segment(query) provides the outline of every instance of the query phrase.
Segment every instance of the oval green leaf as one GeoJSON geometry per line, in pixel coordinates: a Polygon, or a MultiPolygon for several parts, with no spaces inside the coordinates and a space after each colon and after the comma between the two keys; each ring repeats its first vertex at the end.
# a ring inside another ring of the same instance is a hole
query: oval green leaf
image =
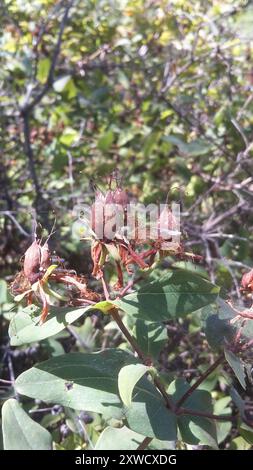
{"type": "Polygon", "coordinates": [[[132,404],[132,395],[134,387],[137,383],[150,368],[142,364],[132,364],[123,367],[120,371],[118,377],[118,382],[119,394],[123,403],[128,407],[132,404]]]}
{"type": "Polygon", "coordinates": [[[144,440],[144,437],[137,433],[124,426],[120,429],[111,427],[105,428],[101,435],[96,443],[95,450],[136,450],[141,442],[144,440]]]}
{"type": "Polygon", "coordinates": [[[225,348],[224,351],[225,357],[228,363],[234,372],[236,376],[242,387],[246,390],[246,383],[245,376],[246,378],[245,366],[242,360],[238,357],[231,351],[225,348]]]}
{"type": "Polygon", "coordinates": [[[132,430],[145,436],[152,437],[162,440],[176,440],[176,419],[167,409],[163,399],[152,383],[145,376],[135,385],[131,406],[127,408],[123,406],[119,396],[118,387],[118,373],[126,365],[139,363],[135,357],[120,349],[113,349],[90,354],[80,353],[72,353],[52,358],[22,373],[16,380],[16,389],[19,394],[39,399],[47,403],[55,403],[75,409],[101,413],[104,419],[114,418],[119,419],[126,418],[129,426],[132,430]]]}
{"type": "Polygon", "coordinates": [[[167,274],[160,279],[152,282],[142,287],[136,292],[127,295],[120,300],[114,301],[114,304],[131,315],[140,317],[153,322],[165,321],[169,319],[181,317],[193,312],[208,304],[214,302],[217,297],[220,288],[212,284],[198,275],[188,271],[181,270],[177,270],[167,274]]]}
{"type": "Polygon", "coordinates": [[[50,307],[50,313],[45,323],[41,325],[39,324],[41,311],[41,307],[33,306],[25,307],[21,312],[18,312],[11,320],[9,328],[9,334],[12,346],[17,346],[33,342],[41,341],[42,340],[55,335],[71,324],[87,312],[90,308],[90,306],[76,309],[77,308],[62,308],[50,307]]]}
{"type": "Polygon", "coordinates": [[[52,447],[52,439],[50,433],[36,422],[32,420],[22,408],[20,404],[14,399],[9,399],[4,404],[2,408],[2,420],[3,434],[4,450],[50,450],[52,447]]]}

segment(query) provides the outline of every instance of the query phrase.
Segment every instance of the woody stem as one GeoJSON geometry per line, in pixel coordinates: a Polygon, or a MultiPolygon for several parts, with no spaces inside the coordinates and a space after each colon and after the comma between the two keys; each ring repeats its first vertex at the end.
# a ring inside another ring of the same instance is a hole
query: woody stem
{"type": "Polygon", "coordinates": [[[187,391],[178,401],[176,404],[176,410],[180,410],[178,409],[181,408],[181,406],[191,395],[207,377],[223,362],[224,356],[220,355],[215,362],[211,365],[187,391]]]}
{"type": "MultiPolygon", "coordinates": [[[[114,320],[117,324],[123,334],[127,339],[131,345],[133,349],[138,355],[142,362],[146,365],[150,364],[150,360],[145,355],[139,347],[135,339],[130,333],[122,321],[117,309],[116,308],[111,311],[111,314],[114,320]]],[[[164,399],[168,408],[172,410],[174,409],[174,404],[173,402],[167,393],[163,385],[160,381],[158,377],[154,377],[154,383],[160,392],[164,399]]]]}

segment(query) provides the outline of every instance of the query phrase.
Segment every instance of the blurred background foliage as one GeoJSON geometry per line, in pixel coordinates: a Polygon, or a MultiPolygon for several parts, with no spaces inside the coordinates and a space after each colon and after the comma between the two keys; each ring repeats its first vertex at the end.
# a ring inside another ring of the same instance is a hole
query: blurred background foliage
{"type": "MultiPolygon", "coordinates": [[[[72,235],[72,225],[76,217],[74,206],[93,199],[93,183],[103,187],[110,172],[117,167],[123,178],[123,184],[133,198],[145,203],[172,201],[180,202],[182,211],[182,225],[185,250],[203,255],[203,261],[197,266],[188,261],[170,260],[172,264],[198,270],[222,287],[227,296],[240,299],[240,277],[252,266],[253,188],[253,49],[253,7],[251,1],[222,0],[87,0],[65,1],[39,0],[4,0],[0,6],[1,29],[0,46],[0,153],[0,258],[1,278],[9,282],[20,268],[20,259],[30,242],[34,216],[48,231],[56,219],[56,233],[52,239],[53,249],[81,274],[89,274],[91,266],[88,248],[72,235]]],[[[89,350],[101,346],[101,340],[87,318],[80,332],[89,343],[89,350]]],[[[174,368],[195,367],[190,360],[177,357],[174,368]]],[[[62,340],[66,352],[76,346],[67,332],[62,340]]],[[[3,281],[1,306],[11,303],[3,281]]],[[[52,340],[47,347],[56,354],[62,343],[52,340]]],[[[190,328],[193,335],[199,330],[198,321],[193,318],[190,328]]],[[[61,411],[50,415],[51,420],[61,422],[61,411]]],[[[79,445],[78,435],[72,434],[78,443],[67,443],[65,447],[79,445]]],[[[117,334],[108,343],[118,344],[117,334]]],[[[164,350],[166,358],[171,351],[164,350]]]]}
{"type": "Polygon", "coordinates": [[[24,235],[31,233],[32,207],[36,209],[40,221],[48,228],[56,216],[57,238],[64,256],[76,251],[76,245],[71,238],[72,209],[77,204],[91,199],[90,179],[101,185],[108,174],[117,166],[131,195],[142,202],[164,202],[168,193],[169,200],[180,201],[182,207],[185,244],[204,256],[212,278],[238,294],[237,273],[246,265],[250,265],[252,214],[252,88],[253,84],[252,43],[253,8],[248,1],[144,1],[110,0],[70,2],[68,18],[63,20],[67,3],[44,0],[31,2],[5,0],[1,7],[2,28],[1,43],[1,100],[1,266],[6,274],[12,274],[26,242],[24,235]]]}

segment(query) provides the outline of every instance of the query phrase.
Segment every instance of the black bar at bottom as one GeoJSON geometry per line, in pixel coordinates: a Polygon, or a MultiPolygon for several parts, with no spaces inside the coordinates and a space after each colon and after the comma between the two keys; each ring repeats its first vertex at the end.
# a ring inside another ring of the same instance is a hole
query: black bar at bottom
{"type": "Polygon", "coordinates": [[[172,470],[178,465],[184,465],[188,466],[192,465],[215,464],[230,464],[228,463],[243,465],[249,461],[249,466],[251,466],[252,455],[250,451],[211,451],[207,450],[197,451],[199,450],[186,451],[182,450],[178,451],[159,451],[63,451],[25,451],[2,451],[0,455],[1,467],[5,463],[9,465],[17,462],[18,468],[24,463],[27,469],[30,465],[33,469],[36,468],[36,464],[42,465],[65,465],[78,468],[85,466],[87,470],[94,467],[101,469],[105,469],[109,470],[118,467],[142,465],[149,467],[155,465],[168,468],[169,465],[172,470]]]}

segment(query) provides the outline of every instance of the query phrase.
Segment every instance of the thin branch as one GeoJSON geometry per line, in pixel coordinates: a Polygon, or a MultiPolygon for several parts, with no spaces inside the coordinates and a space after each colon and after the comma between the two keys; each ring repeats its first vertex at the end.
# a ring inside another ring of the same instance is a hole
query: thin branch
{"type": "Polygon", "coordinates": [[[239,124],[236,120],[236,119],[232,118],[234,119],[231,119],[231,122],[234,126],[242,138],[243,141],[245,145],[246,150],[249,144],[248,140],[244,132],[239,124]]]}
{"type": "MultiPolygon", "coordinates": [[[[45,84],[39,93],[29,102],[30,96],[32,92],[32,86],[28,87],[27,95],[24,103],[20,109],[20,114],[23,121],[24,147],[25,154],[27,155],[28,160],[29,170],[34,186],[37,195],[35,205],[38,207],[43,200],[42,192],[35,166],[33,150],[31,142],[30,125],[30,115],[35,106],[39,103],[51,87],[53,83],[55,70],[61,47],[63,33],[67,22],[70,9],[75,1],[73,0],[68,2],[61,21],[56,45],[52,56],[50,70],[45,84]]],[[[44,224],[48,229],[49,225],[49,222],[46,215],[44,218],[44,224]]],[[[43,204],[41,204],[42,208],[43,204]]]]}
{"type": "Polygon", "coordinates": [[[23,120],[24,145],[24,151],[28,158],[29,171],[34,184],[34,188],[35,188],[37,194],[37,198],[41,197],[41,190],[40,186],[35,167],[33,150],[32,148],[30,136],[30,126],[29,113],[27,112],[22,112],[23,120]]]}
{"type": "Polygon", "coordinates": [[[36,42],[34,46],[34,50],[36,55],[35,60],[34,75],[34,79],[36,78],[38,66],[39,57],[38,52],[38,47],[46,31],[47,27],[49,23],[57,12],[61,10],[61,9],[64,5],[64,0],[54,5],[52,10],[44,22],[43,21],[39,30],[36,42]]]}
{"type": "Polygon", "coordinates": [[[201,410],[194,410],[186,408],[181,407],[177,412],[177,415],[190,415],[195,416],[204,417],[212,419],[219,421],[231,421],[233,422],[237,420],[238,419],[234,416],[228,415],[218,415],[210,413],[199,411],[201,410]]]}
{"type": "Polygon", "coordinates": [[[38,94],[33,99],[30,103],[27,103],[23,106],[22,111],[24,113],[29,113],[42,99],[51,87],[54,81],[55,70],[59,54],[60,54],[62,39],[63,33],[68,20],[69,12],[75,0],[71,0],[67,5],[64,12],[60,25],[60,27],[56,44],[52,57],[51,61],[51,65],[49,71],[47,79],[44,86],[38,94]]]}
{"type": "Polygon", "coordinates": [[[104,278],[104,276],[102,276],[101,280],[102,284],[105,297],[105,298],[108,302],[110,300],[110,296],[109,289],[106,282],[104,278]]]}
{"type": "Polygon", "coordinates": [[[18,229],[22,235],[24,235],[26,237],[30,237],[31,235],[22,228],[22,227],[16,219],[12,214],[10,211],[2,211],[4,212],[0,212],[2,214],[11,219],[11,220],[18,229]]]}
{"type": "Polygon", "coordinates": [[[209,231],[221,223],[224,219],[229,218],[233,215],[239,212],[240,209],[244,206],[244,202],[240,202],[226,211],[221,214],[212,220],[209,219],[204,225],[203,230],[204,231],[209,231]]]}
{"type": "Polygon", "coordinates": [[[111,314],[114,320],[117,324],[124,336],[126,337],[133,349],[138,355],[141,360],[146,364],[147,362],[147,358],[139,347],[135,339],[130,333],[122,321],[122,320],[116,308],[111,311],[111,314]]]}
{"type": "Polygon", "coordinates": [[[74,195],[73,197],[74,191],[74,186],[73,169],[73,159],[72,155],[70,151],[67,152],[68,160],[68,171],[69,181],[71,196],[72,200],[74,199],[74,195]]]}
{"type": "Polygon", "coordinates": [[[178,410],[182,407],[181,406],[192,394],[207,377],[223,362],[224,358],[223,354],[217,358],[217,359],[199,378],[186,392],[186,393],[182,395],[182,397],[177,401],[176,405],[176,409],[178,410]]]}
{"type": "Polygon", "coordinates": [[[147,447],[151,442],[153,438],[147,437],[145,437],[145,439],[140,444],[137,448],[137,450],[145,450],[147,447]]]}
{"type": "MultiPolygon", "coordinates": [[[[150,365],[150,359],[145,356],[145,355],[139,347],[135,339],[130,333],[122,321],[117,309],[116,308],[111,311],[111,314],[114,320],[125,337],[126,337],[133,349],[138,355],[142,362],[146,365],[150,365]]],[[[167,393],[163,385],[160,381],[158,377],[154,377],[153,381],[163,397],[168,408],[172,410],[173,412],[174,408],[174,404],[170,397],[167,393]]]]}
{"type": "MultiPolygon", "coordinates": [[[[10,378],[13,385],[14,386],[15,382],[15,375],[12,360],[10,351],[8,351],[7,356],[7,362],[9,373],[10,378]]],[[[14,389],[15,399],[19,400],[19,396],[14,387],[14,389]]]]}
{"type": "Polygon", "coordinates": [[[70,325],[66,327],[68,328],[67,329],[70,333],[76,340],[80,345],[82,347],[86,350],[89,351],[93,350],[92,349],[88,344],[75,330],[75,328],[70,325]]]}
{"type": "Polygon", "coordinates": [[[251,102],[253,98],[253,93],[251,93],[246,100],[244,104],[237,114],[236,119],[238,121],[239,121],[241,117],[245,110],[251,102]]]}

